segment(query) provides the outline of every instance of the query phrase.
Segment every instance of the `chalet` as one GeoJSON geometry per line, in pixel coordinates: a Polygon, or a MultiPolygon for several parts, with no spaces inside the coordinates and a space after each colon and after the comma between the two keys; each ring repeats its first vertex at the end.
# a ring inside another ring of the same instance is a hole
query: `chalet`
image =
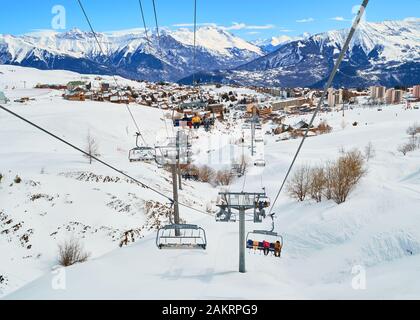
{"type": "Polygon", "coordinates": [[[270,116],[272,112],[272,107],[270,106],[261,106],[257,108],[257,113],[259,116],[264,118],[270,116]]]}
{"type": "Polygon", "coordinates": [[[206,110],[210,112],[211,113],[216,114],[222,114],[224,111],[224,105],[222,104],[211,104],[207,106],[206,110]]]}
{"type": "Polygon", "coordinates": [[[66,85],[48,84],[37,84],[35,87],[35,89],[44,89],[59,90],[63,90],[67,89],[67,87],[66,85]]]}
{"type": "Polygon", "coordinates": [[[109,101],[113,103],[129,103],[130,101],[129,97],[125,95],[114,94],[110,96],[110,100],[109,101]]]}
{"type": "Polygon", "coordinates": [[[290,112],[286,109],[293,107],[298,107],[298,108],[305,104],[311,103],[310,99],[305,98],[301,97],[302,98],[296,98],[283,100],[273,101],[271,104],[273,112],[274,111],[282,110],[288,112],[290,112]]]}
{"type": "Polygon", "coordinates": [[[84,91],[80,90],[75,90],[77,91],[68,92],[64,95],[64,99],[71,101],[84,101],[86,100],[84,91]]]}
{"type": "Polygon", "coordinates": [[[298,122],[295,126],[294,124],[294,129],[300,130],[307,129],[309,128],[309,124],[302,120],[303,121],[298,122]]]}
{"type": "Polygon", "coordinates": [[[108,83],[101,83],[101,91],[104,92],[109,91],[110,89],[110,84],[108,83]]]}
{"type": "Polygon", "coordinates": [[[86,88],[87,86],[86,82],[82,81],[72,81],[67,84],[67,90],[69,91],[73,91],[77,89],[78,88],[86,88]]]}

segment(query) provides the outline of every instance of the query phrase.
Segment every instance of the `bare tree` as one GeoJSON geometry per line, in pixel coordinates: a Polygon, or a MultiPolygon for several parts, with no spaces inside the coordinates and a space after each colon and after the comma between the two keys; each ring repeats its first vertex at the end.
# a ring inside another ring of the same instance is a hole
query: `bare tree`
{"type": "Polygon", "coordinates": [[[223,171],[218,171],[215,178],[215,182],[217,185],[226,186],[230,185],[232,183],[233,179],[233,177],[230,171],[228,170],[221,170],[223,171]]]}
{"type": "Polygon", "coordinates": [[[89,155],[85,155],[83,156],[89,159],[89,163],[92,164],[93,160],[93,157],[98,157],[100,156],[99,151],[99,147],[97,142],[95,138],[91,135],[90,131],[89,131],[86,139],[86,143],[85,152],[89,155]]]}
{"type": "Polygon", "coordinates": [[[215,171],[211,168],[207,166],[201,166],[198,171],[199,179],[201,182],[208,183],[212,182],[212,181],[215,176],[215,171]]]}
{"type": "Polygon", "coordinates": [[[369,160],[375,157],[376,153],[376,152],[372,143],[373,142],[369,142],[367,146],[365,148],[365,158],[367,162],[371,161],[369,160]]]}
{"type": "Polygon", "coordinates": [[[298,168],[295,172],[287,186],[287,190],[290,196],[300,201],[305,201],[306,197],[310,190],[310,168],[307,164],[298,168]]]}
{"type": "Polygon", "coordinates": [[[310,174],[310,192],[311,198],[315,200],[317,202],[321,202],[322,200],[323,193],[326,187],[326,183],[325,170],[323,167],[316,167],[311,169],[310,174]]]}
{"type": "Polygon", "coordinates": [[[324,171],[325,181],[324,191],[324,195],[328,201],[332,199],[332,190],[333,172],[334,164],[330,161],[326,163],[324,171]]]}
{"type": "Polygon", "coordinates": [[[337,161],[331,168],[329,186],[331,190],[331,195],[333,200],[338,204],[344,203],[347,199],[350,193],[358,183],[363,176],[364,176],[366,172],[364,168],[364,158],[362,154],[359,150],[353,150],[346,153],[340,157],[337,161]]]}
{"type": "Polygon", "coordinates": [[[418,123],[414,123],[414,124],[410,126],[407,130],[407,134],[411,137],[415,137],[418,134],[420,134],[420,125],[418,123]]]}
{"type": "Polygon", "coordinates": [[[408,154],[408,153],[413,151],[416,150],[417,146],[417,138],[415,137],[411,137],[409,142],[405,143],[406,144],[401,145],[398,147],[398,151],[402,153],[404,156],[408,154]]]}
{"type": "Polygon", "coordinates": [[[77,263],[81,263],[85,262],[89,258],[90,254],[86,252],[81,244],[75,239],[71,239],[59,245],[59,252],[58,263],[62,266],[67,267],[73,265],[77,263]]]}

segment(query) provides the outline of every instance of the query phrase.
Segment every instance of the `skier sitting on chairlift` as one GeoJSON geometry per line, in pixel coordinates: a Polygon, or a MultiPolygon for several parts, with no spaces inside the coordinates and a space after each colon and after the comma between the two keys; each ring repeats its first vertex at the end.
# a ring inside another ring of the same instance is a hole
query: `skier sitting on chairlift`
{"type": "Polygon", "coordinates": [[[276,241],[275,245],[274,246],[275,251],[274,252],[275,257],[280,257],[281,255],[281,249],[282,249],[280,241],[276,241]]]}
{"type": "Polygon", "coordinates": [[[270,251],[270,244],[269,242],[264,240],[263,243],[263,248],[265,257],[266,256],[268,256],[270,251]]]}

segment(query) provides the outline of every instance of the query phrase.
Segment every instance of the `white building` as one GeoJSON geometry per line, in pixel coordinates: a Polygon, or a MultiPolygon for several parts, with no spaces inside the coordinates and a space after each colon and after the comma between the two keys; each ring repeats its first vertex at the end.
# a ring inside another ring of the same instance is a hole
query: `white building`
{"type": "Polygon", "coordinates": [[[335,89],[331,88],[329,89],[328,90],[328,105],[331,109],[332,108],[343,103],[343,90],[341,89],[337,91],[335,89]]]}

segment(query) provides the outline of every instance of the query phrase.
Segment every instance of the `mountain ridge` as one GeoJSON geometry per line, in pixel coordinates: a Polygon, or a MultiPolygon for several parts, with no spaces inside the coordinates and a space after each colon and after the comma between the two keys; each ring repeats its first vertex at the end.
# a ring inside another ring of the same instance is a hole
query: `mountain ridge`
{"type": "MultiPolygon", "coordinates": [[[[170,81],[191,84],[194,70],[193,56],[194,52],[192,30],[185,28],[173,30],[162,27],[159,38],[155,32],[149,32],[150,44],[143,29],[134,29],[97,33],[103,52],[97,46],[93,33],[74,29],[62,33],[49,30],[39,30],[20,36],[0,35],[0,63],[18,65],[43,69],[61,69],[85,73],[110,75],[115,74],[133,79],[155,81],[170,81]]],[[[203,82],[218,82],[248,85],[295,87],[299,86],[322,87],[331,70],[348,34],[348,29],[333,30],[309,36],[302,36],[297,39],[274,36],[271,40],[248,42],[217,26],[203,26],[197,30],[197,74],[195,78],[203,82]]],[[[420,79],[420,18],[411,18],[399,21],[365,22],[360,25],[335,81],[334,86],[365,86],[379,84],[389,86],[418,84],[420,79]]]]}

